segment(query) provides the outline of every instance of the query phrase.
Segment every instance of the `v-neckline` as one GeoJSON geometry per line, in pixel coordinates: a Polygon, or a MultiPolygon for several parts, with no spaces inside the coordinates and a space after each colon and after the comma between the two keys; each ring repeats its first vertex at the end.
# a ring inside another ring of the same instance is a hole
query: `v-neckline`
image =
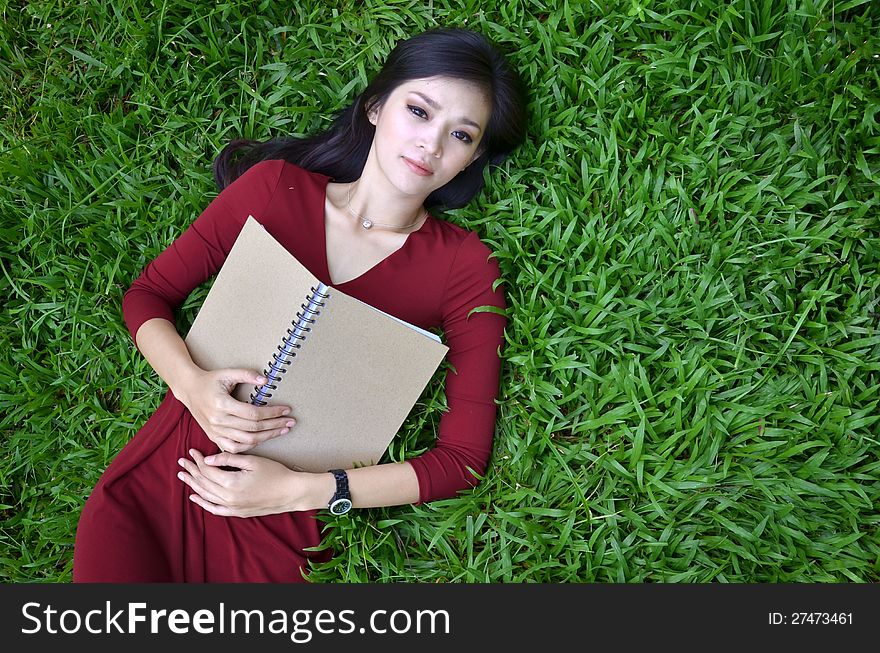
{"type": "Polygon", "coordinates": [[[354,278],[338,283],[332,279],[329,268],[329,257],[327,249],[327,218],[326,213],[327,191],[327,187],[331,181],[331,177],[325,177],[323,191],[320,196],[321,204],[319,213],[321,216],[320,234],[321,234],[324,270],[330,286],[337,288],[354,282],[361,279],[365,276],[385,263],[404,249],[410,241],[410,237],[414,234],[419,233],[432,218],[429,212],[419,228],[409,233],[401,246],[396,249],[372,266],[354,278]]]}

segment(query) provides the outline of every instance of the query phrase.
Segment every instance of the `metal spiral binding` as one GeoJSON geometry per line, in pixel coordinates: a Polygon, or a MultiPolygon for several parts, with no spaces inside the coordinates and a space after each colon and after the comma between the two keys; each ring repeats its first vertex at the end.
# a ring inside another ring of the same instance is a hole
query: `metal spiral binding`
{"type": "Polygon", "coordinates": [[[316,308],[325,306],[325,301],[319,301],[318,298],[325,300],[331,296],[326,292],[329,287],[320,282],[317,289],[311,286],[311,294],[306,296],[306,303],[301,304],[302,312],[296,312],[296,320],[292,321],[293,329],[287,328],[282,344],[276,346],[277,352],[272,354],[272,360],[267,363],[268,367],[263,370],[263,376],[267,378],[267,383],[260,386],[254,386],[254,392],[249,395],[251,404],[264,407],[268,402],[263,400],[273,397],[267,390],[276,390],[288,368],[297,354],[294,349],[301,349],[301,342],[307,338],[303,333],[311,331],[311,326],[316,322],[315,317],[322,312],[316,308]]]}

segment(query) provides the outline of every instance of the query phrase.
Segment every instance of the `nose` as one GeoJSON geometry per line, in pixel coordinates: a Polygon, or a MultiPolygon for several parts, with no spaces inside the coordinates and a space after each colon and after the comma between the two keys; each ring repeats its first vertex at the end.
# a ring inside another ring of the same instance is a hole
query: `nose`
{"type": "Polygon", "coordinates": [[[439,158],[442,153],[442,133],[440,129],[429,126],[425,126],[421,131],[419,137],[419,145],[428,155],[432,155],[439,158]]]}

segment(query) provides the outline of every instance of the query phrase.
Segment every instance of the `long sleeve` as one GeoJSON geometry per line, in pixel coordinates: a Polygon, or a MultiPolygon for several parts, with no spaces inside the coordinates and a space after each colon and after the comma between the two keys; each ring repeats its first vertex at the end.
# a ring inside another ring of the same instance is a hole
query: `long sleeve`
{"type": "Polygon", "coordinates": [[[219,270],[249,214],[259,216],[270,201],[280,178],[283,162],[278,159],[255,164],[217,195],[189,228],[147,266],[126,292],[122,301],[123,317],[134,341],[141,325],[152,318],[161,317],[174,323],[174,311],[193,290],[219,270]]]}
{"type": "Polygon", "coordinates": [[[491,451],[495,425],[503,336],[507,317],[491,312],[468,313],[476,307],[489,305],[504,310],[506,306],[502,287],[492,288],[500,276],[500,270],[488,247],[472,231],[461,243],[447,281],[442,304],[442,321],[449,348],[448,360],[452,367],[447,373],[445,387],[448,411],[441,416],[437,443],[432,449],[409,461],[418,476],[420,490],[419,503],[454,496],[459,491],[476,485],[478,481],[468,468],[484,475],[491,451]]]}

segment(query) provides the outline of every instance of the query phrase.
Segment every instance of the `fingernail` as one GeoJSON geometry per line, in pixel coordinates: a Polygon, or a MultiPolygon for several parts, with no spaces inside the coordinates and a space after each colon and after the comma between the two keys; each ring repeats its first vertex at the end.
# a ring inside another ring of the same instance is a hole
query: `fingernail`
{"type": "Polygon", "coordinates": [[[192,457],[194,454],[195,449],[189,449],[188,452],[192,457]]]}
{"type": "Polygon", "coordinates": [[[183,480],[183,474],[182,472],[178,472],[177,477],[181,480],[183,480]]]}
{"type": "Polygon", "coordinates": [[[295,420],[289,420],[286,424],[287,427],[293,427],[295,424],[295,420]]]}
{"type": "Polygon", "coordinates": [[[185,459],[181,458],[177,461],[180,466],[184,466],[184,460],[185,459]]]}
{"type": "Polygon", "coordinates": [[[280,435],[283,435],[289,432],[289,429],[287,428],[285,428],[280,431],[280,435]]]}
{"type": "Polygon", "coordinates": [[[290,409],[289,408],[285,408],[282,413],[282,415],[287,415],[290,413],[290,409]]]}

